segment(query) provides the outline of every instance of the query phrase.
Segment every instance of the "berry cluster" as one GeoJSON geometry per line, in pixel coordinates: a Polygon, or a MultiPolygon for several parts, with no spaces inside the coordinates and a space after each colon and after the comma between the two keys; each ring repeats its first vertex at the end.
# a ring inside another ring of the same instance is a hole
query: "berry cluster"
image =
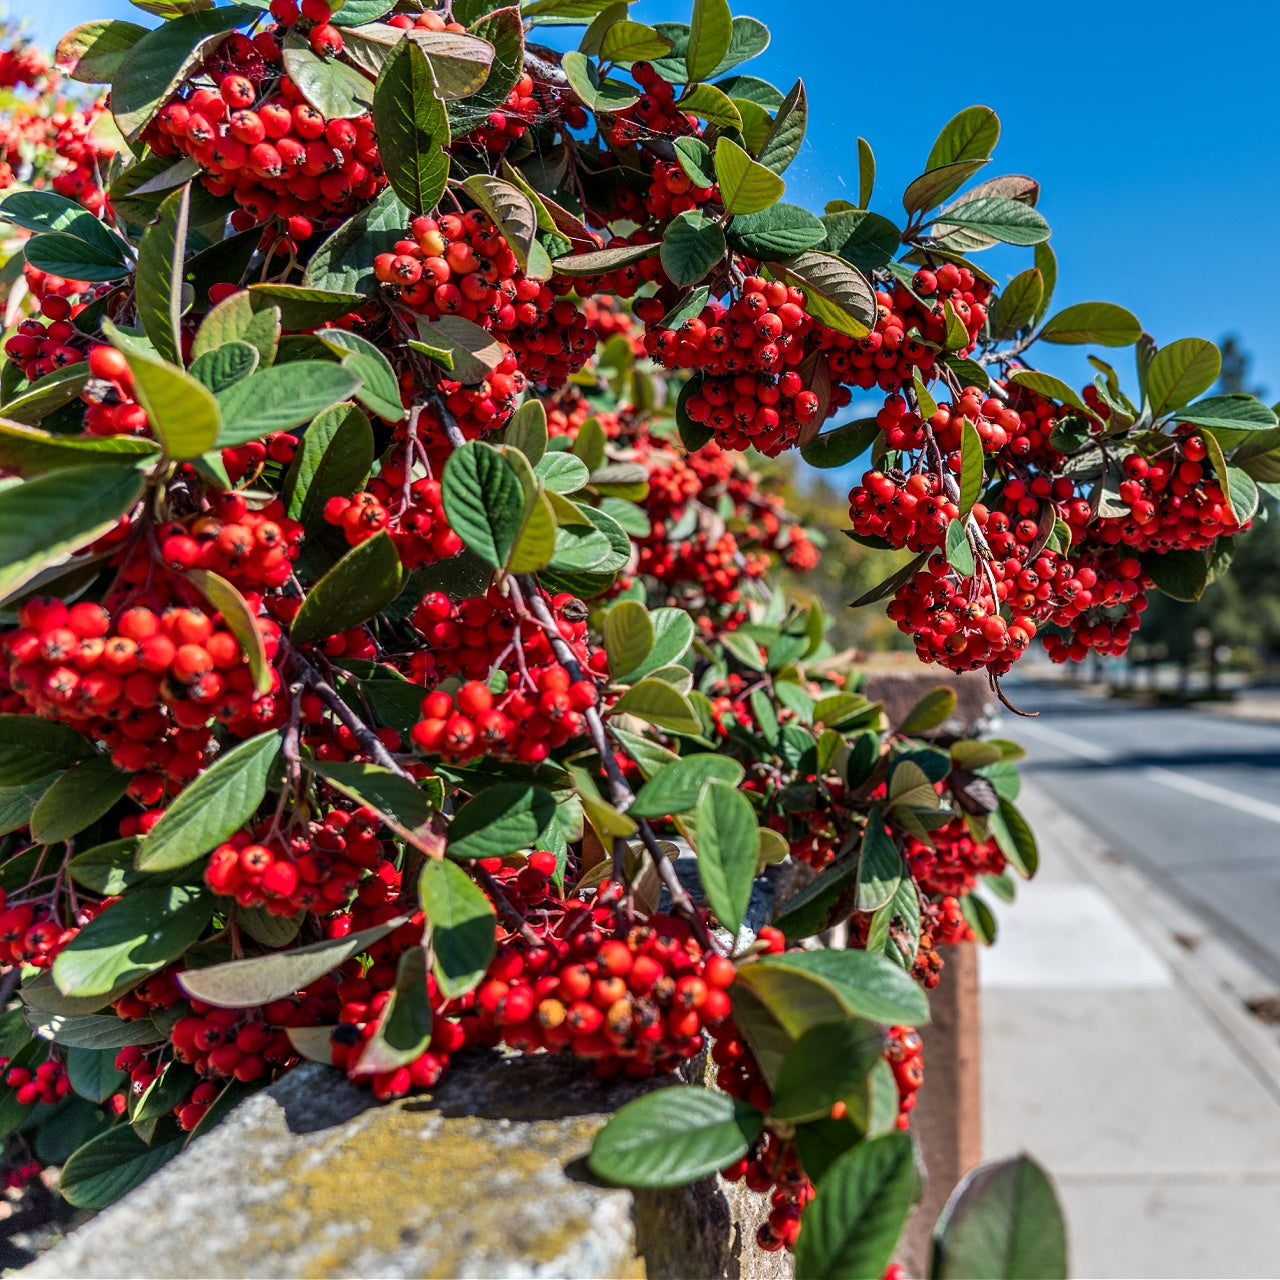
{"type": "Polygon", "coordinates": [[[854,531],[861,537],[877,538],[919,552],[932,550],[942,545],[950,522],[958,517],[959,509],[954,498],[947,494],[947,477],[930,472],[917,472],[908,477],[900,472],[887,473],[877,470],[868,470],[850,494],[850,518],[854,531]]]}
{"type": "Polygon", "coordinates": [[[405,307],[434,321],[445,315],[457,315],[496,333],[515,354],[520,373],[531,382],[558,388],[592,356],[597,338],[579,307],[565,296],[572,282],[561,279],[546,283],[527,277],[505,237],[484,212],[474,209],[464,214],[414,218],[407,237],[374,259],[375,274],[382,283],[393,286],[405,307]]]}
{"type": "Polygon", "coordinates": [[[428,755],[438,755],[450,763],[463,763],[481,756],[537,764],[546,759],[550,752],[584,735],[586,727],[583,712],[597,705],[598,691],[592,680],[573,681],[567,669],[557,663],[531,670],[526,681],[517,668],[508,674],[516,679],[503,693],[495,694],[487,684],[470,680],[451,695],[440,689],[428,694],[421,704],[423,719],[414,725],[410,733],[415,746],[428,755]]]}
{"type": "Polygon", "coordinates": [[[963,896],[974,889],[980,875],[1000,875],[1005,868],[1005,860],[993,838],[982,842],[975,841],[962,818],[955,818],[944,826],[931,831],[932,846],[908,835],[904,852],[916,884],[924,893],[956,897],[963,896]]]}
{"type": "Polygon", "coordinates": [[[14,44],[0,49],[0,88],[11,89],[21,88],[40,89],[55,87],[57,80],[57,74],[46,55],[35,46],[25,41],[19,41],[14,44]]]}
{"type": "MultiPolygon", "coordinates": [[[[276,218],[281,235],[294,242],[310,238],[318,223],[323,225],[350,214],[385,186],[371,116],[326,119],[285,71],[281,48],[284,22],[265,26],[253,38],[233,31],[206,59],[202,67],[160,111],[143,135],[157,155],[189,155],[201,168],[201,183],[214,195],[231,195],[239,208],[231,215],[234,228],[243,231],[276,218]]],[[[310,16],[309,40],[320,57],[337,57],[342,51],[342,35],[329,23],[327,0],[304,0],[303,11],[310,16]]],[[[290,0],[276,0],[272,8],[299,18],[290,0]]]]}
{"type": "Polygon", "coordinates": [[[637,102],[616,114],[608,135],[611,146],[622,149],[629,149],[642,139],[662,138],[666,139],[694,135],[700,132],[696,119],[680,111],[677,105],[674,85],[666,80],[648,62],[636,62],[631,69],[632,77],[644,91],[637,102]]]}
{"type": "Polygon", "coordinates": [[[283,831],[272,821],[263,821],[254,833],[240,832],[214,850],[204,872],[205,883],[217,894],[234,898],[239,907],[264,907],[272,915],[292,916],[304,910],[322,916],[343,907],[358,890],[362,902],[371,906],[386,900],[389,893],[399,887],[399,875],[382,842],[375,837],[381,821],[372,810],[329,809],[324,815],[283,831]],[[372,873],[370,879],[361,883],[366,872],[372,873]]]}
{"type": "Polygon", "coordinates": [[[52,1058],[39,1064],[34,1071],[24,1066],[9,1065],[9,1059],[0,1059],[0,1069],[5,1069],[4,1083],[13,1089],[16,1102],[21,1106],[32,1106],[40,1103],[51,1105],[67,1095],[72,1088],[63,1063],[52,1058]]]}

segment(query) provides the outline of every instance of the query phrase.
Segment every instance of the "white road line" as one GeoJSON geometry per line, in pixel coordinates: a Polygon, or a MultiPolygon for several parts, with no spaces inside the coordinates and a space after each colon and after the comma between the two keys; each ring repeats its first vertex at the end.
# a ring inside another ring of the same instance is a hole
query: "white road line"
{"type": "MultiPolygon", "coordinates": [[[[1174,791],[1191,795],[1280,825],[1280,806],[1209,783],[1180,772],[1154,766],[1140,769],[1140,776],[1156,784],[1174,791]]],[[[1099,764],[1112,765],[1121,763],[1122,757],[1086,741],[1030,721],[1018,726],[1019,733],[1057,746],[1064,751],[1099,764]]]]}

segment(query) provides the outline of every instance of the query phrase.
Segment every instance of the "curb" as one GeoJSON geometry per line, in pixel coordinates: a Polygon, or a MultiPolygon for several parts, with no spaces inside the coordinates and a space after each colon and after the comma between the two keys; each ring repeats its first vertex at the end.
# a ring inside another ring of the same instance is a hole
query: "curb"
{"type": "Polygon", "coordinates": [[[1193,1003],[1237,1047],[1241,1059],[1273,1097],[1280,1103],[1280,1027],[1268,1027],[1248,1011],[1245,1002],[1261,997],[1280,995],[1273,978],[1213,934],[1209,926],[1122,856],[1107,847],[1102,838],[1024,778],[1024,791],[1018,802],[1041,842],[1105,894],[1168,966],[1193,1003]]]}

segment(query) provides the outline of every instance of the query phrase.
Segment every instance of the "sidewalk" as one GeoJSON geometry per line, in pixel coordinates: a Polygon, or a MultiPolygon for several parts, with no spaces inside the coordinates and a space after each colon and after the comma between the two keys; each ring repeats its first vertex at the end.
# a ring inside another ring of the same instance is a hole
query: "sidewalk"
{"type": "Polygon", "coordinates": [[[1256,983],[1240,961],[1209,942],[1188,950],[1186,940],[1204,932],[1177,906],[1156,891],[1046,797],[1027,787],[1018,803],[1041,839],[1041,870],[1034,882],[1020,885],[1017,903],[997,906],[1001,937],[981,959],[983,1034],[983,1140],[986,1159],[1028,1150],[1055,1177],[1068,1219],[1071,1273],[1077,1277],[1259,1277],[1280,1275],[1280,1034],[1250,1016],[1236,994],[1256,983]]]}

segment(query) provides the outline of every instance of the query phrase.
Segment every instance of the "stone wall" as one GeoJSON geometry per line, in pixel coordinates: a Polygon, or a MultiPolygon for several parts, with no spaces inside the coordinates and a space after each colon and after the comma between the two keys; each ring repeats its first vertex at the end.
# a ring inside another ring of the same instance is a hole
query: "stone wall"
{"type": "Polygon", "coordinates": [[[751,1240],[768,1200],[714,1178],[673,1191],[635,1193],[596,1184],[584,1162],[594,1135],[612,1110],[652,1085],[618,1082],[603,1085],[570,1059],[541,1055],[517,1059],[492,1052],[462,1055],[432,1096],[380,1105],[331,1069],[307,1064],[243,1103],[223,1122],[118,1204],[106,1210],[20,1274],[35,1277],[693,1277],[777,1280],[792,1274],[788,1255],[761,1253],[751,1240]]]}

